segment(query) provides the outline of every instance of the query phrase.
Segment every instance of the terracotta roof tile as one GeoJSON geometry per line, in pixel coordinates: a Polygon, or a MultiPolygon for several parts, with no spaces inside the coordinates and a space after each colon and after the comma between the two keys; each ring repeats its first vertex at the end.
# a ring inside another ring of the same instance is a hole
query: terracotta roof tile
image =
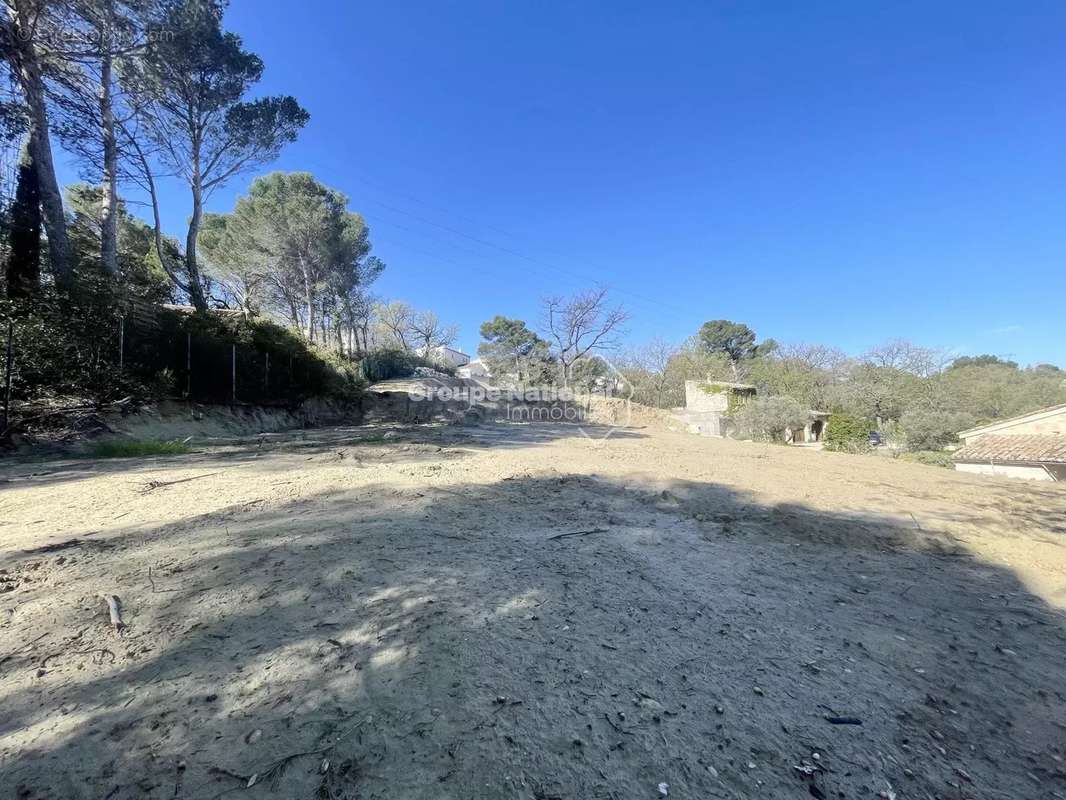
{"type": "Polygon", "coordinates": [[[955,453],[954,460],[965,462],[1027,462],[1066,463],[1066,435],[1004,435],[986,434],[979,437],[955,453]]]}

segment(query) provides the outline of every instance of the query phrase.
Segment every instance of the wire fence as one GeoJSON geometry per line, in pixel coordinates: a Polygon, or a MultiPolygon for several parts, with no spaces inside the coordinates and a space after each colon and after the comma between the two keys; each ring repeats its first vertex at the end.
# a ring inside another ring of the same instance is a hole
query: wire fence
{"type": "Polygon", "coordinates": [[[97,325],[91,335],[42,336],[40,323],[14,318],[5,320],[0,333],[4,338],[0,351],[2,431],[8,426],[14,402],[31,399],[50,389],[55,394],[76,394],[78,381],[95,385],[95,395],[108,383],[137,386],[151,396],[208,403],[290,404],[312,395],[326,394],[337,379],[338,371],[290,332],[276,325],[233,322],[229,325],[207,324],[190,314],[145,304],[97,325]],[[57,377],[56,373],[80,373],[78,378],[57,377]],[[55,369],[55,365],[71,365],[65,369],[55,369]],[[42,364],[54,368],[47,373],[42,364]]]}

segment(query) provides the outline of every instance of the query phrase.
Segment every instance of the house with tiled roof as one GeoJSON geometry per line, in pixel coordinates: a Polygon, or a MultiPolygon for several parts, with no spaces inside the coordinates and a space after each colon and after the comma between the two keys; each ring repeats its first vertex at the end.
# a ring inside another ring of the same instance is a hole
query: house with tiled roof
{"type": "Polygon", "coordinates": [[[1040,480],[1066,480],[1066,403],[963,431],[958,434],[964,445],[954,456],[956,470],[970,472],[1040,480]]]}

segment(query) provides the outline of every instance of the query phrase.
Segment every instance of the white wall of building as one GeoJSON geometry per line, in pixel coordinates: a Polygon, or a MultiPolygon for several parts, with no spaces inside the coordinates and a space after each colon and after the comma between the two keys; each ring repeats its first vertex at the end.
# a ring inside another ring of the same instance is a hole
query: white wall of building
{"type": "Polygon", "coordinates": [[[1020,465],[957,463],[954,468],[958,471],[989,475],[996,475],[1014,478],[1049,481],[1054,479],[1043,467],[1020,465]]]}
{"type": "Polygon", "coordinates": [[[468,355],[452,348],[442,346],[438,346],[430,350],[426,356],[431,360],[442,365],[452,367],[460,367],[469,363],[470,359],[468,355]]]}
{"type": "Polygon", "coordinates": [[[704,381],[687,380],[685,384],[686,403],[685,407],[689,412],[704,413],[723,413],[728,409],[729,399],[729,393],[725,390],[714,391],[707,388],[711,385],[704,381]]]}
{"type": "Polygon", "coordinates": [[[463,366],[460,366],[457,370],[457,376],[467,378],[486,378],[490,375],[489,371],[485,365],[480,359],[476,359],[463,366]]]}

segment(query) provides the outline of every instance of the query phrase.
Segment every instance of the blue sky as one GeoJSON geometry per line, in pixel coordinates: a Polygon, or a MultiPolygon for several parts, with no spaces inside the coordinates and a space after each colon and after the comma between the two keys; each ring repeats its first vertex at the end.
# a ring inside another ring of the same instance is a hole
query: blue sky
{"type": "MultiPolygon", "coordinates": [[[[893,336],[968,353],[991,352],[1030,362],[1066,363],[1062,321],[1066,282],[1066,107],[1061,85],[1066,72],[1066,5],[1050,2],[818,2],[509,2],[286,3],[234,0],[226,21],[268,65],[260,93],[291,93],[311,112],[311,123],[273,168],[309,171],[347,195],[369,223],[376,254],[389,265],[376,290],[459,322],[463,349],[476,348],[478,324],[497,313],[537,322],[539,297],[603,283],[631,310],[630,339],[683,339],[712,317],[746,321],[761,337],[833,344],[855,353],[893,336]]],[[[187,192],[168,184],[163,197],[168,231],[180,234],[188,213],[187,192]]],[[[226,211],[251,180],[238,178],[212,199],[211,210],[226,211]]]]}

